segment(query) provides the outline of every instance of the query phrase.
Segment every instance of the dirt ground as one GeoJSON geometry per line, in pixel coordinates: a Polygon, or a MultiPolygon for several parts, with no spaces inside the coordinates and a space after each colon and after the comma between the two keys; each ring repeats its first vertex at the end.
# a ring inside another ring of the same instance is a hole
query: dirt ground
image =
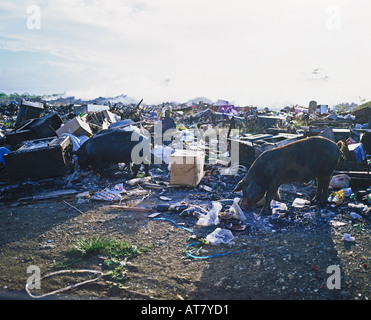
{"type": "MultiPolygon", "coordinates": [[[[205,227],[197,226],[198,218],[194,216],[180,217],[178,212],[164,211],[156,218],[166,218],[171,220],[157,220],[147,216],[155,211],[156,204],[185,202],[190,205],[198,205],[209,211],[212,200],[229,199],[238,196],[230,193],[243,174],[232,177],[204,178],[200,185],[211,184],[213,191],[187,187],[177,188],[166,186],[166,176],[156,179],[153,174],[152,182],[158,184],[158,188],[123,185],[129,190],[135,190],[141,200],[139,189],[147,193],[140,206],[154,209],[150,212],[126,211],[111,207],[112,202],[100,201],[79,202],[75,195],[43,200],[18,200],[50,190],[71,189],[82,191],[102,188],[125,181],[125,175],[120,173],[96,182],[90,175],[73,183],[66,178],[51,179],[35,183],[25,182],[10,186],[2,185],[3,202],[0,207],[0,298],[5,299],[32,299],[24,288],[31,273],[26,272],[29,266],[39,266],[42,276],[58,270],[96,270],[107,272],[104,261],[107,257],[100,255],[87,256],[72,264],[69,251],[76,241],[99,236],[106,238],[127,241],[143,250],[141,254],[127,261],[125,278],[115,281],[106,274],[98,280],[51,296],[45,299],[78,300],[265,300],[367,300],[371,298],[371,250],[370,215],[348,207],[349,199],[338,208],[307,206],[300,209],[290,207],[287,217],[260,216],[258,207],[244,212],[247,219],[245,231],[232,231],[235,238],[232,245],[217,245],[203,244],[196,258],[187,256],[184,251],[188,245],[197,241],[189,230],[193,231],[198,239],[204,238],[221,225],[205,227]],[[340,271],[340,288],[331,288],[330,280],[334,273],[330,266],[338,266],[340,271]],[[356,239],[350,242],[342,240],[344,233],[348,233],[356,239]],[[353,211],[362,216],[355,221],[348,215],[353,211]],[[170,201],[161,200],[159,196],[167,196],[170,201]]],[[[40,289],[32,291],[36,296],[96,277],[86,273],[71,273],[42,279],[40,289]]],[[[289,206],[297,196],[308,200],[315,191],[315,186],[293,185],[281,186],[282,201],[289,206]]]]}

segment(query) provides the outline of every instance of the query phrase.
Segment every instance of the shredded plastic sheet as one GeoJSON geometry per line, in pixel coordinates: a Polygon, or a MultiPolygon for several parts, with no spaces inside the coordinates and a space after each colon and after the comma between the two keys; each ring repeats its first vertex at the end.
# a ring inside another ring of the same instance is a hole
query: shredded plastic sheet
{"type": "Polygon", "coordinates": [[[92,199],[95,200],[113,201],[117,201],[121,200],[121,196],[113,193],[109,192],[102,190],[104,191],[99,191],[92,196],[92,199]]]}
{"type": "Polygon", "coordinates": [[[107,188],[104,190],[99,191],[95,193],[92,197],[93,200],[116,201],[118,201],[122,199],[121,194],[126,192],[126,190],[123,186],[123,184],[119,184],[112,188],[107,188]]]}

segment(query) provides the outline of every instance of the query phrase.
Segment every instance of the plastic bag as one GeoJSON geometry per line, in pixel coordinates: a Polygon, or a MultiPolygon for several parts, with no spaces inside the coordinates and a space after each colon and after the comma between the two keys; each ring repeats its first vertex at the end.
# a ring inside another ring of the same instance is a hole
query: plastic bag
{"type": "Polygon", "coordinates": [[[60,136],[63,137],[69,136],[71,140],[73,147],[73,151],[77,151],[84,143],[86,141],[89,139],[87,136],[83,135],[78,137],[74,135],[71,133],[64,133],[60,136]]]}
{"type": "Polygon", "coordinates": [[[345,233],[344,232],[343,239],[344,241],[351,242],[355,241],[355,238],[350,235],[351,234],[345,233]]]}
{"type": "Polygon", "coordinates": [[[10,150],[4,147],[1,147],[0,150],[0,163],[4,165],[5,165],[5,162],[3,156],[11,152],[10,151],[10,150]]]}
{"type": "Polygon", "coordinates": [[[219,222],[219,214],[222,208],[222,205],[218,202],[213,202],[212,205],[213,205],[211,210],[206,214],[200,214],[200,217],[197,223],[198,226],[208,226],[217,225],[219,222]]]}
{"type": "Polygon", "coordinates": [[[272,213],[285,213],[288,209],[286,204],[275,200],[272,200],[270,206],[272,210],[272,213]]]}
{"type": "Polygon", "coordinates": [[[206,236],[206,240],[208,244],[214,245],[227,244],[234,244],[234,237],[231,231],[226,229],[218,228],[213,231],[213,232],[206,236]]]}
{"type": "Polygon", "coordinates": [[[165,146],[157,146],[151,151],[153,155],[164,162],[164,163],[169,164],[170,160],[170,156],[174,151],[171,147],[165,146]]]}
{"type": "Polygon", "coordinates": [[[237,219],[243,222],[247,221],[246,220],[246,218],[243,212],[238,203],[242,199],[238,198],[234,198],[233,203],[229,210],[233,215],[232,217],[237,219]]]}
{"type": "Polygon", "coordinates": [[[348,175],[344,174],[340,174],[338,175],[334,175],[331,180],[330,185],[332,187],[336,189],[340,189],[347,188],[349,187],[350,179],[350,178],[348,175]]]}
{"type": "Polygon", "coordinates": [[[304,199],[298,198],[297,198],[293,201],[292,205],[293,207],[298,208],[302,208],[306,205],[310,205],[310,201],[304,199]]]}

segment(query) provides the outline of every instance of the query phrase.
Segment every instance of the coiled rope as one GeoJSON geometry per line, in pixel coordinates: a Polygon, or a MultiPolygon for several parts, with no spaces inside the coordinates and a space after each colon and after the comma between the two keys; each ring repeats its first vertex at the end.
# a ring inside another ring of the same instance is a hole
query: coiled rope
{"type": "Polygon", "coordinates": [[[43,298],[52,295],[69,290],[88,283],[94,282],[100,279],[104,274],[103,272],[96,270],[87,270],[83,269],[81,270],[63,270],[50,273],[41,278],[39,281],[41,281],[41,280],[55,275],[64,274],[88,273],[99,274],[96,278],[71,285],[42,295],[33,295],[30,291],[30,283],[27,283],[25,287],[26,292],[28,293],[30,297],[37,299],[43,298]]]}

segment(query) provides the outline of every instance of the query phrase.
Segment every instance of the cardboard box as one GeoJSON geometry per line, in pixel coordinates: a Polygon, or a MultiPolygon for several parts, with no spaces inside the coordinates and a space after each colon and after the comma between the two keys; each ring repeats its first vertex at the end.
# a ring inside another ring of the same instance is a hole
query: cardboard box
{"type": "Polygon", "coordinates": [[[204,163],[205,155],[203,151],[181,150],[177,150],[170,156],[170,160],[169,162],[171,166],[170,183],[172,185],[187,185],[195,187],[197,186],[204,175],[204,163]]]}
{"type": "Polygon", "coordinates": [[[60,138],[53,138],[41,139],[24,142],[19,149],[4,156],[5,165],[10,178],[17,180],[22,180],[26,178],[37,179],[51,178],[64,175],[68,169],[68,162],[66,158],[66,154],[69,146],[72,146],[71,141],[69,137],[64,137],[60,138]]]}
{"type": "Polygon", "coordinates": [[[348,149],[350,153],[351,161],[355,161],[360,162],[364,161],[366,159],[366,155],[365,150],[362,143],[353,143],[355,144],[350,144],[348,145],[348,149]]]}
{"type": "Polygon", "coordinates": [[[89,124],[83,121],[77,117],[75,117],[75,118],[69,121],[58,129],[56,132],[59,138],[63,133],[71,133],[78,137],[78,136],[85,135],[89,137],[91,137],[93,134],[89,124]]]}

